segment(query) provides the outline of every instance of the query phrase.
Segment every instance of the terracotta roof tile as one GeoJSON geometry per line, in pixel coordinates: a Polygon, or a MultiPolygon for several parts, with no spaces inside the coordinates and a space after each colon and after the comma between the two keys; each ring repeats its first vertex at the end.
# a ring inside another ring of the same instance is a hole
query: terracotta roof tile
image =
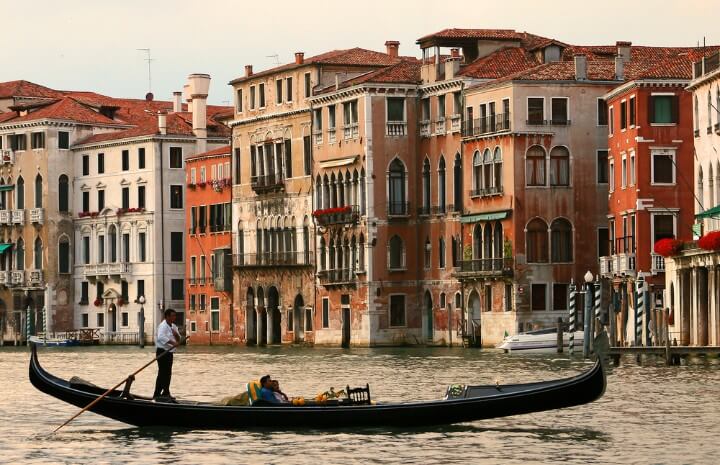
{"type": "Polygon", "coordinates": [[[0,98],[19,97],[29,97],[36,98],[41,97],[54,98],[61,97],[62,93],[53,89],[24,80],[17,80],[0,83],[0,98]]]}
{"type": "Polygon", "coordinates": [[[521,34],[511,29],[480,29],[458,28],[449,28],[421,37],[416,42],[418,43],[434,39],[494,39],[499,40],[518,39],[521,34]]]}
{"type": "MultiPolygon", "coordinates": [[[[421,61],[414,59],[404,59],[392,65],[360,75],[342,82],[339,88],[345,88],[365,83],[385,83],[408,84],[420,84],[420,73],[421,61]]],[[[330,93],[336,89],[334,84],[315,91],[316,94],[330,93]]]]}
{"type": "Polygon", "coordinates": [[[535,57],[522,48],[516,47],[510,47],[502,49],[487,56],[480,58],[469,64],[461,68],[459,75],[476,78],[489,79],[494,79],[524,70],[538,65],[539,63],[535,57]]]}
{"type": "Polygon", "coordinates": [[[226,145],[203,153],[197,154],[187,158],[187,161],[190,161],[198,158],[218,155],[230,155],[231,149],[230,145],[226,145]]]}
{"type": "Polygon", "coordinates": [[[103,115],[92,110],[69,97],[64,97],[59,100],[29,112],[23,116],[16,116],[15,118],[6,120],[6,122],[20,122],[46,119],[65,120],[88,124],[111,125],[121,125],[122,123],[111,119],[103,115]]]}

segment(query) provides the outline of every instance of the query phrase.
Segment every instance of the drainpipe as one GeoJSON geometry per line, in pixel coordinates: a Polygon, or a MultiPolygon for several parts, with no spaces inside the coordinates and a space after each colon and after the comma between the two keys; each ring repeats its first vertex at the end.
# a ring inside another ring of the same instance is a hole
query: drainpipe
{"type": "MultiPolygon", "coordinates": [[[[317,307],[318,287],[316,282],[317,276],[317,249],[316,238],[317,240],[316,229],[317,226],[315,217],[311,214],[312,221],[313,253],[313,257],[314,257],[312,270],[313,274],[313,286],[314,290],[313,301],[313,308],[311,311],[311,317],[313,320],[313,326],[314,334],[318,333],[317,332],[314,319],[317,307]]],[[[310,172],[311,212],[315,205],[315,193],[313,176],[314,168],[314,159],[313,128],[314,122],[313,113],[314,109],[312,101],[310,103],[310,124],[309,137],[311,138],[310,149],[310,172]]],[[[306,251],[306,255],[310,257],[310,251],[306,251]]],[[[303,326],[303,339],[305,339],[305,332],[303,326]]],[[[309,246],[311,241],[307,240],[309,246]]],[[[294,321],[294,324],[299,323],[294,321]]],[[[304,323],[304,317],[302,319],[304,323]]]]}
{"type": "Polygon", "coordinates": [[[162,281],[161,288],[161,301],[160,310],[164,312],[166,303],[165,294],[165,263],[166,259],[165,254],[165,225],[164,221],[165,217],[164,200],[164,192],[165,187],[164,182],[164,164],[163,143],[162,138],[159,142],[160,166],[160,213],[161,235],[160,248],[161,246],[161,277],[162,281]]]}

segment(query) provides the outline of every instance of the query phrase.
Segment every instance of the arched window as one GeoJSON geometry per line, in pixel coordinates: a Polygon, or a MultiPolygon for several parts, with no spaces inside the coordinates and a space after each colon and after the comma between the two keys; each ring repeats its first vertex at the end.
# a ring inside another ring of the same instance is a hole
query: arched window
{"type": "Polygon", "coordinates": [[[550,184],[554,186],[569,186],[569,152],[566,147],[558,146],[552,149],[550,153],[550,184]]]}
{"type": "Polygon", "coordinates": [[[24,184],[24,180],[22,176],[19,176],[16,183],[16,194],[15,209],[25,209],[24,199],[25,195],[24,184]]]}
{"type": "Polygon", "coordinates": [[[427,237],[424,246],[424,265],[425,269],[430,269],[431,265],[431,256],[432,258],[431,249],[431,245],[429,237],[427,237]]]}
{"type": "Polygon", "coordinates": [[[698,168],[698,175],[697,180],[698,178],[697,189],[697,201],[699,204],[699,208],[695,211],[701,211],[705,210],[704,203],[703,175],[703,170],[700,165],[698,168]]]}
{"type": "Polygon", "coordinates": [[[24,241],[21,237],[16,241],[15,248],[15,270],[21,271],[25,269],[25,252],[24,241]]]}
{"type": "Polygon", "coordinates": [[[69,241],[67,237],[64,236],[60,238],[58,244],[58,269],[59,273],[70,273],[70,245],[69,241]]]}
{"type": "Polygon", "coordinates": [[[492,263],[493,255],[492,241],[493,239],[493,230],[492,223],[485,223],[483,230],[483,254],[484,262],[486,266],[492,263]]]}
{"type": "Polygon", "coordinates": [[[452,236],[451,241],[451,255],[452,265],[453,267],[457,267],[459,262],[460,253],[459,252],[459,242],[455,236],[452,236]]]}
{"type": "Polygon", "coordinates": [[[333,271],[336,267],[336,259],[335,242],[333,238],[331,238],[329,243],[328,264],[328,269],[333,271]]]}
{"type": "Polygon", "coordinates": [[[709,88],[707,95],[707,112],[708,122],[707,127],[708,131],[710,131],[712,127],[712,98],[710,89],[709,88]]]}
{"type": "Polygon", "coordinates": [[[538,217],[529,222],[526,228],[526,247],[527,263],[548,263],[548,228],[546,222],[538,217]]]}
{"type": "Polygon", "coordinates": [[[503,261],[504,256],[504,252],[503,248],[504,244],[503,237],[503,231],[502,224],[498,221],[494,224],[493,235],[493,253],[495,269],[501,269],[503,261]]]}
{"type": "Polygon", "coordinates": [[[322,204],[322,208],[326,209],[330,207],[330,182],[326,173],[323,178],[322,204]]]}
{"type": "Polygon", "coordinates": [[[334,173],[331,173],[330,180],[330,208],[336,208],[338,205],[337,201],[338,197],[337,181],[334,173]]]}
{"type": "Polygon", "coordinates": [[[494,183],[493,174],[493,157],[492,153],[489,149],[485,149],[483,153],[483,189],[485,194],[493,192],[494,183]]]}
{"type": "Polygon", "coordinates": [[[345,181],[342,172],[339,172],[337,180],[337,206],[342,207],[346,205],[345,200],[345,181]]]}
{"type": "Polygon", "coordinates": [[[444,269],[446,266],[446,258],[445,241],[443,237],[440,237],[438,242],[439,258],[439,268],[444,269]]]}
{"type": "Polygon", "coordinates": [[[43,261],[42,256],[43,248],[41,238],[37,237],[34,243],[34,254],[33,267],[36,271],[42,269],[43,265],[43,261]]]}
{"type": "Polygon", "coordinates": [[[444,213],[446,210],[446,167],[444,157],[441,155],[439,162],[438,173],[438,203],[440,212],[444,213]]]}
{"type": "Polygon", "coordinates": [[[322,209],[322,199],[323,195],[322,182],[320,177],[319,174],[316,178],[315,191],[315,209],[318,210],[322,209]]]}
{"type": "Polygon", "coordinates": [[[365,241],[364,236],[361,232],[359,240],[359,248],[358,255],[359,253],[358,263],[359,261],[358,268],[359,270],[364,271],[365,269],[365,241]]]}
{"type": "Polygon", "coordinates": [[[69,192],[68,177],[64,174],[59,177],[58,186],[58,210],[61,212],[69,212],[69,192]]]}
{"type": "Polygon", "coordinates": [[[563,263],[572,262],[573,258],[573,250],[572,227],[568,220],[561,218],[557,218],[551,224],[551,252],[552,262],[557,263],[563,263]]]}
{"type": "Polygon", "coordinates": [[[545,152],[544,148],[535,144],[527,150],[526,157],[526,184],[529,186],[542,186],[546,185],[545,152]]]}
{"type": "Polygon", "coordinates": [[[494,187],[496,193],[502,192],[502,185],[503,187],[502,178],[502,152],[500,147],[496,147],[494,151],[494,187]]]}
{"type": "Polygon", "coordinates": [[[365,216],[366,210],[366,180],[364,167],[360,173],[360,177],[359,181],[360,185],[360,214],[365,216]]]}
{"type": "Polygon", "coordinates": [[[397,158],[395,158],[390,165],[389,170],[389,215],[403,215],[407,214],[405,188],[405,165],[397,158]]]}
{"type": "Polygon", "coordinates": [[[403,269],[405,266],[405,253],[403,241],[398,235],[393,235],[389,241],[388,254],[389,269],[403,269]]]}
{"type": "Polygon", "coordinates": [[[699,119],[699,104],[697,94],[694,97],[694,129],[696,133],[696,136],[699,131],[700,124],[699,119]]]}
{"type": "MultiPolygon", "coordinates": [[[[8,208],[7,201],[7,191],[3,190],[0,190],[0,210],[4,210],[8,208]]],[[[5,181],[1,176],[0,179],[0,185],[5,185],[5,181]]]]}
{"type": "Polygon", "coordinates": [[[482,251],[482,227],[479,223],[474,226],[473,233],[473,259],[477,260],[483,258],[482,251]]]}
{"type": "Polygon", "coordinates": [[[320,239],[319,253],[320,265],[320,269],[323,271],[327,269],[327,254],[326,243],[324,238],[320,239]]]}
{"type": "Polygon", "coordinates": [[[475,151],[473,155],[473,188],[472,195],[480,195],[482,191],[482,157],[479,151],[475,151]]]}
{"type": "Polygon", "coordinates": [[[350,242],[350,246],[351,256],[349,264],[349,268],[353,271],[352,275],[354,275],[354,272],[357,266],[358,251],[357,250],[357,244],[355,236],[353,235],[350,242]]]}
{"type": "Polygon", "coordinates": [[[42,176],[39,174],[37,174],[35,180],[35,209],[43,208],[42,195],[42,176]]]}
{"type": "Polygon", "coordinates": [[[714,178],[713,174],[712,161],[709,166],[708,175],[708,187],[709,201],[706,208],[713,208],[715,205],[715,198],[714,194],[715,194],[714,178]]]}
{"type": "Polygon", "coordinates": [[[455,157],[453,171],[453,184],[454,196],[453,194],[454,211],[462,211],[462,164],[461,156],[458,152],[455,157]]]}
{"type": "Polygon", "coordinates": [[[109,236],[110,262],[113,263],[117,262],[118,255],[117,254],[117,231],[115,226],[111,225],[109,229],[109,236]]]}
{"type": "Polygon", "coordinates": [[[716,101],[715,105],[716,113],[716,127],[717,125],[719,129],[720,127],[720,85],[716,86],[716,101]]]}
{"type": "Polygon", "coordinates": [[[431,195],[430,176],[430,163],[428,158],[426,157],[423,163],[422,179],[423,197],[423,214],[430,214],[431,195]]]}

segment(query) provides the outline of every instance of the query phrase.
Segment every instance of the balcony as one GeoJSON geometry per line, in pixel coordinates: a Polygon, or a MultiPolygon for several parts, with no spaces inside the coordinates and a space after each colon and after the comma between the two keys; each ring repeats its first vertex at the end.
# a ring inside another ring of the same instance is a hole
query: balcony
{"type": "Polygon", "coordinates": [[[355,124],[350,124],[343,127],[343,131],[344,139],[348,139],[357,138],[359,133],[359,127],[357,123],[353,123],[355,124]]]}
{"type": "Polygon", "coordinates": [[[318,225],[346,224],[355,223],[358,221],[359,215],[359,207],[356,205],[341,207],[316,210],[313,212],[313,216],[316,218],[318,225]]]}
{"type": "Polygon", "coordinates": [[[513,258],[485,258],[481,259],[462,260],[460,263],[460,269],[458,273],[459,277],[490,277],[513,276],[513,258]]]}
{"type": "Polygon", "coordinates": [[[322,130],[315,130],[313,131],[313,135],[314,145],[318,145],[322,144],[323,140],[323,135],[322,130]]]}
{"type": "Polygon", "coordinates": [[[6,149],[1,151],[2,155],[0,159],[0,165],[11,165],[15,163],[15,152],[12,150],[6,149]]]}
{"type": "Polygon", "coordinates": [[[409,216],[410,206],[409,202],[388,202],[387,207],[387,213],[389,217],[404,217],[409,216]]]}
{"type": "Polygon", "coordinates": [[[492,187],[477,188],[471,189],[469,193],[470,197],[485,197],[490,196],[503,195],[503,190],[502,186],[490,186],[492,187]]]}
{"type": "Polygon", "coordinates": [[[478,118],[465,122],[462,133],[463,137],[474,137],[487,135],[510,131],[511,127],[510,118],[510,113],[498,114],[492,115],[482,118],[478,118]]]}
{"type": "Polygon", "coordinates": [[[451,132],[457,132],[461,130],[461,115],[457,114],[451,116],[451,132]]]}
{"type": "Polygon", "coordinates": [[[275,173],[273,174],[251,177],[251,188],[258,194],[269,192],[279,191],[284,189],[284,176],[280,173],[275,173]]]}
{"type": "Polygon", "coordinates": [[[233,254],[233,266],[240,268],[261,267],[311,266],[313,263],[313,253],[306,251],[294,252],[266,252],[258,254],[256,253],[233,254]]]}
{"type": "Polygon", "coordinates": [[[420,122],[420,136],[423,137],[430,137],[431,133],[431,125],[430,121],[425,120],[420,122]]]}
{"type": "Polygon", "coordinates": [[[635,253],[619,253],[608,256],[600,257],[600,271],[601,275],[606,277],[621,276],[634,276],[636,271],[635,268],[635,253]]]}
{"type": "Polygon", "coordinates": [[[613,269],[614,261],[613,257],[609,256],[600,257],[600,275],[606,277],[613,276],[613,269]]]}
{"type": "Polygon", "coordinates": [[[27,270],[27,285],[30,287],[44,287],[43,275],[43,271],[37,269],[27,270]]]}
{"type": "Polygon", "coordinates": [[[386,125],[386,136],[392,136],[396,137],[401,136],[405,136],[406,134],[407,123],[405,122],[392,121],[388,121],[386,125]]]}
{"type": "Polygon", "coordinates": [[[665,273],[665,261],[664,257],[658,254],[651,253],[651,270],[650,270],[652,274],[665,273]]]}
{"type": "Polygon", "coordinates": [[[444,135],[446,132],[446,121],[444,118],[435,122],[435,126],[434,133],[437,135],[444,135]]]}
{"type": "Polygon", "coordinates": [[[25,223],[25,211],[21,209],[16,209],[18,210],[12,210],[11,213],[11,220],[12,224],[14,224],[21,225],[25,223]]]}
{"type": "Polygon", "coordinates": [[[9,210],[0,210],[0,225],[8,225],[12,224],[12,218],[11,211],[9,210]]]}
{"type": "Polygon", "coordinates": [[[328,139],[328,143],[332,144],[336,142],[336,129],[334,128],[329,128],[327,131],[328,139]]]}
{"type": "Polygon", "coordinates": [[[344,268],[342,269],[323,270],[318,272],[318,277],[320,284],[324,286],[343,285],[355,284],[357,280],[355,270],[348,268],[344,268]]]}
{"type": "Polygon", "coordinates": [[[15,286],[23,286],[25,283],[25,272],[23,271],[18,271],[12,270],[14,271],[10,271],[10,285],[15,286]]]}
{"type": "Polygon", "coordinates": [[[11,282],[11,272],[9,271],[0,271],[0,285],[5,286],[9,286],[11,282]]]}
{"type": "Polygon", "coordinates": [[[106,277],[117,276],[124,277],[132,272],[132,263],[122,262],[118,263],[105,263],[84,265],[84,276],[89,278],[106,277]]]}
{"type": "Polygon", "coordinates": [[[44,209],[40,208],[35,208],[37,209],[31,209],[30,212],[30,222],[34,224],[37,224],[42,225],[44,222],[44,209]]]}

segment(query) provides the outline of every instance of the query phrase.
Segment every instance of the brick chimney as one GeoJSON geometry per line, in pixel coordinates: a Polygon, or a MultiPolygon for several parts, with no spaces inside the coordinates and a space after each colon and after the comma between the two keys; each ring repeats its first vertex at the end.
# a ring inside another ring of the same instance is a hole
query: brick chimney
{"type": "Polygon", "coordinates": [[[193,100],[192,113],[193,132],[197,139],[197,152],[201,153],[206,151],[207,125],[207,99],[211,78],[209,74],[195,73],[188,76],[189,91],[193,100]]]}
{"type": "Polygon", "coordinates": [[[575,76],[575,80],[587,80],[587,59],[586,55],[582,54],[574,54],[575,76]]]}
{"type": "Polygon", "coordinates": [[[399,48],[400,42],[398,41],[390,41],[390,40],[385,42],[386,50],[387,55],[388,55],[393,58],[397,58],[399,54],[399,48]]]}
{"type": "Polygon", "coordinates": [[[624,79],[624,60],[622,56],[616,54],[615,59],[615,79],[619,81],[623,81],[624,79]]]}
{"type": "Polygon", "coordinates": [[[295,63],[298,64],[303,64],[304,62],[304,52],[296,52],[295,55],[295,63]]]}
{"type": "Polygon", "coordinates": [[[251,65],[245,65],[245,77],[249,77],[253,75],[253,66],[251,65]]]}
{"type": "Polygon", "coordinates": [[[459,48],[451,48],[451,57],[454,58],[459,58],[460,56],[460,52],[459,48]]]}
{"type": "Polygon", "coordinates": [[[632,42],[626,41],[617,41],[616,44],[617,51],[617,55],[621,56],[624,62],[630,61],[631,57],[631,48],[632,42]]]}

